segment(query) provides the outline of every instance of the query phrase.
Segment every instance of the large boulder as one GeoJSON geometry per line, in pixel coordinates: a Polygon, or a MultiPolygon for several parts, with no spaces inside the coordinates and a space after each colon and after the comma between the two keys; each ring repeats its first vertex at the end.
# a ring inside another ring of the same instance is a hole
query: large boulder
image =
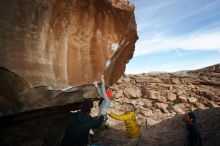
{"type": "Polygon", "coordinates": [[[127,97],[136,98],[140,98],[141,96],[141,92],[139,88],[133,86],[129,86],[125,88],[124,91],[124,95],[127,97]]]}
{"type": "Polygon", "coordinates": [[[164,112],[168,112],[167,111],[168,104],[162,103],[157,103],[159,102],[155,103],[156,108],[160,109],[164,112]]]}
{"type": "Polygon", "coordinates": [[[153,99],[154,100],[160,97],[161,96],[160,92],[152,90],[148,90],[150,91],[147,91],[146,97],[150,99],[153,99]]]}
{"type": "MultiPolygon", "coordinates": [[[[0,64],[0,74],[5,76],[0,76],[0,95],[5,102],[4,103],[10,102],[16,100],[19,104],[19,108],[24,104],[23,109],[28,110],[61,105],[69,104],[78,101],[78,97],[87,98],[92,98],[96,97],[94,88],[83,86],[91,84],[95,80],[100,80],[100,75],[105,74],[106,85],[111,85],[117,81],[124,72],[126,65],[133,55],[136,40],[138,39],[134,12],[134,6],[128,2],[124,3],[116,0],[56,0],[1,0],[0,3],[0,64]],[[68,94],[69,99],[64,97],[66,94],[62,94],[63,99],[57,94],[64,91],[73,92],[78,92],[73,96],[68,94]],[[75,90],[76,85],[78,87],[86,87],[86,89],[75,90]],[[39,90],[39,87],[44,87],[39,90]]],[[[14,103],[7,107],[14,107],[14,103]]]]}
{"type": "Polygon", "coordinates": [[[171,92],[167,92],[166,95],[167,100],[172,101],[176,100],[176,96],[177,98],[176,94],[175,94],[171,92]]]}

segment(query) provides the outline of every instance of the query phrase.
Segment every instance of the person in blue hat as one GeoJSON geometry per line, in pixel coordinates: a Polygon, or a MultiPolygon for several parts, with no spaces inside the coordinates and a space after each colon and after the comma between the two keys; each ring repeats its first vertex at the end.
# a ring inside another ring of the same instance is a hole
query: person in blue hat
{"type": "Polygon", "coordinates": [[[112,99],[113,97],[111,92],[109,88],[106,89],[106,83],[105,85],[104,75],[102,75],[101,78],[101,89],[100,89],[98,84],[97,81],[94,81],[93,83],[95,86],[96,90],[98,94],[101,98],[101,100],[99,104],[100,108],[99,109],[98,117],[100,117],[102,114],[104,117],[105,122],[107,119],[107,112],[109,108],[112,101],[112,99]]]}

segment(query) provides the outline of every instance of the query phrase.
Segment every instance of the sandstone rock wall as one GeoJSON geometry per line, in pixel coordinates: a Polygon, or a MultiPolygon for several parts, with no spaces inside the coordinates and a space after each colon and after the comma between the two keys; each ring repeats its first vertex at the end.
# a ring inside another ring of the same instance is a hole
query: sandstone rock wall
{"type": "Polygon", "coordinates": [[[69,89],[74,90],[80,86],[90,84],[94,80],[99,80],[101,74],[105,74],[107,84],[110,85],[116,82],[124,72],[126,63],[131,59],[133,54],[136,40],[138,39],[134,14],[134,6],[128,2],[124,3],[120,1],[116,0],[111,1],[107,0],[16,0],[0,0],[0,7],[0,74],[5,75],[0,77],[0,104],[4,105],[4,109],[0,111],[0,115],[11,113],[20,110],[26,111],[27,110],[67,104],[75,102],[75,98],[82,95],[87,96],[84,98],[94,98],[95,89],[92,95],[91,90],[83,89],[77,97],[71,95],[71,98],[57,95],[65,89],[69,89]]]}
{"type": "Polygon", "coordinates": [[[135,18],[134,17],[133,6],[129,9],[122,9],[114,7],[110,2],[103,0],[50,0],[46,1],[42,0],[36,0],[32,1],[28,0],[2,0],[0,4],[0,28],[1,35],[0,40],[0,52],[1,56],[0,61],[0,66],[8,69],[23,77],[32,86],[36,86],[49,85],[55,88],[63,88],[69,85],[78,85],[87,84],[95,79],[99,79],[100,75],[105,71],[110,72],[107,77],[110,85],[116,81],[123,74],[125,65],[132,56],[134,49],[134,44],[137,39],[135,18]],[[107,61],[110,61],[110,68],[106,67],[107,61]],[[115,62],[119,62],[121,67],[115,66],[115,62]],[[115,76],[110,76],[113,72],[115,76]],[[122,53],[117,54],[118,51],[122,53]]]}

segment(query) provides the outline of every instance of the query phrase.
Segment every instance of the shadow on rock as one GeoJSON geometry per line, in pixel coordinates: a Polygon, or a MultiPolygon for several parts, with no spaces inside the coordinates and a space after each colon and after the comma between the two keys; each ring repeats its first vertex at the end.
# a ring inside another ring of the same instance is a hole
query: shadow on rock
{"type": "MultiPolygon", "coordinates": [[[[66,126],[67,120],[70,117],[69,110],[77,107],[77,104],[68,106],[47,109],[15,115],[9,117],[5,117],[0,119],[0,140],[1,138],[0,145],[3,146],[22,146],[26,145],[31,146],[59,146],[66,126]]],[[[186,143],[187,131],[184,124],[181,120],[181,116],[179,114],[173,118],[164,121],[156,125],[152,126],[148,128],[142,128],[142,134],[143,136],[140,143],[140,146],[184,146],[186,143]]],[[[219,146],[220,144],[219,137],[220,139],[220,108],[214,108],[216,109],[199,110],[195,111],[197,115],[198,119],[198,128],[201,130],[204,146],[219,146]]],[[[119,146],[124,144],[128,142],[128,138],[124,130],[124,125],[122,122],[121,124],[101,130],[96,133],[94,137],[95,143],[102,144],[109,146],[119,146]]]]}

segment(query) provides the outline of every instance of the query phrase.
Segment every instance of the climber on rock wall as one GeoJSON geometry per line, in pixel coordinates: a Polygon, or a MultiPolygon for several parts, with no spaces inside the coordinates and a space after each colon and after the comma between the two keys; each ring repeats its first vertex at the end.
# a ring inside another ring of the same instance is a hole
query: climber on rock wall
{"type": "Polygon", "coordinates": [[[127,135],[129,136],[130,140],[126,145],[127,146],[138,146],[141,136],[141,133],[140,128],[135,117],[135,106],[131,103],[127,103],[125,107],[125,110],[124,114],[120,115],[116,114],[112,112],[109,113],[109,116],[117,120],[119,120],[124,121],[126,128],[127,135]]]}
{"type": "Polygon", "coordinates": [[[98,94],[101,98],[100,104],[99,104],[100,106],[98,116],[99,118],[102,114],[104,116],[104,120],[106,123],[107,117],[107,111],[109,108],[110,104],[112,101],[112,94],[109,88],[106,89],[104,77],[104,75],[102,75],[101,78],[101,90],[99,87],[97,81],[94,81],[93,85],[94,84],[96,88],[96,90],[98,94]]]}

